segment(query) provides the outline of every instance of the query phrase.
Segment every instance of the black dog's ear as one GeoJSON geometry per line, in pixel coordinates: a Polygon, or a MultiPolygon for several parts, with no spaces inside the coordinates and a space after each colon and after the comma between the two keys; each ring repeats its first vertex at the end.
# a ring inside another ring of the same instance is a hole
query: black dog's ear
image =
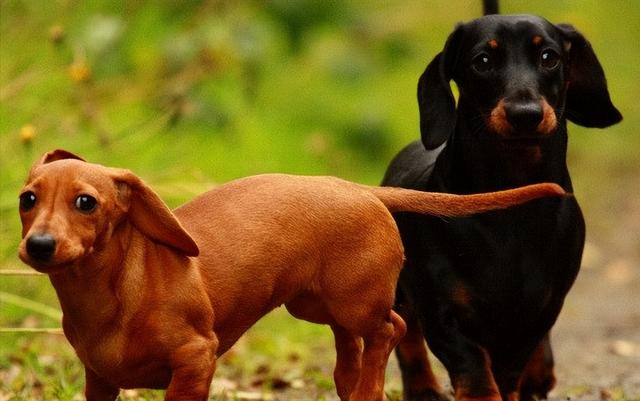
{"type": "Polygon", "coordinates": [[[421,76],[418,83],[418,102],[419,106],[421,139],[425,148],[429,150],[437,148],[447,141],[455,129],[456,119],[456,103],[449,82],[452,78],[456,62],[462,28],[461,24],[448,38],[443,51],[434,57],[421,76]]]}
{"type": "Polygon", "coordinates": [[[558,24],[558,28],[565,40],[567,46],[570,46],[569,57],[568,85],[566,103],[566,114],[568,119],[581,126],[604,128],[621,121],[622,117],[620,113],[611,101],[604,72],[590,44],[582,34],[569,24],[558,24]]]}

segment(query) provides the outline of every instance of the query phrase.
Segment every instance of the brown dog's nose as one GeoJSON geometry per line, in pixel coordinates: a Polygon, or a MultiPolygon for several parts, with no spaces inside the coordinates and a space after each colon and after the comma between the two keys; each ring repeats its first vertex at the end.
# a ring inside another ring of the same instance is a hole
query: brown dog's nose
{"type": "Polygon", "coordinates": [[[53,255],[55,253],[56,245],[56,241],[51,235],[47,234],[34,234],[28,238],[26,245],[26,249],[29,256],[37,261],[44,262],[48,261],[53,255]]]}
{"type": "Polygon", "coordinates": [[[504,106],[507,121],[514,128],[516,135],[520,132],[529,133],[535,131],[543,118],[543,109],[542,104],[538,101],[519,101],[517,102],[506,102],[504,106]]]}

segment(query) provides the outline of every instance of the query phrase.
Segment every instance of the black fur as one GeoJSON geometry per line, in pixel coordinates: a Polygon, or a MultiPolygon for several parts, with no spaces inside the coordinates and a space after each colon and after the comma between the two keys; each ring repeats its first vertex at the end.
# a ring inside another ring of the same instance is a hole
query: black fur
{"type": "Polygon", "coordinates": [[[496,0],[484,0],[483,3],[483,14],[486,15],[495,14],[499,14],[499,10],[498,1],[496,0]]]}
{"type": "MultiPolygon", "coordinates": [[[[621,115],[611,103],[603,70],[587,40],[571,26],[554,24],[535,16],[500,16],[490,15],[458,26],[448,39],[443,51],[434,58],[420,78],[418,86],[421,141],[412,143],[399,153],[389,166],[382,184],[423,190],[465,194],[498,190],[539,182],[555,182],[571,193],[572,185],[566,163],[567,140],[566,119],[587,127],[605,127],[621,121],[621,115]],[[514,109],[538,116],[541,99],[545,99],[557,118],[556,128],[548,135],[538,134],[533,128],[538,120],[527,128],[515,118],[520,116],[514,109]],[[487,120],[500,100],[507,101],[507,120],[513,123],[514,130],[506,137],[497,134],[487,120]],[[559,56],[558,65],[542,61],[544,51],[559,56]],[[456,107],[449,80],[456,82],[460,94],[456,107]]],[[[545,397],[554,382],[552,357],[547,335],[579,270],[585,234],[583,217],[575,198],[536,201],[518,208],[458,219],[444,220],[411,214],[398,214],[396,218],[405,243],[407,262],[400,279],[400,290],[415,314],[430,348],[448,370],[458,397],[475,396],[497,397],[494,379],[503,398],[518,391],[518,382],[523,375],[523,397],[545,397]],[[536,354],[541,362],[531,361],[531,373],[523,373],[528,362],[536,354]]],[[[405,389],[406,400],[424,400],[424,388],[405,389]]]]}

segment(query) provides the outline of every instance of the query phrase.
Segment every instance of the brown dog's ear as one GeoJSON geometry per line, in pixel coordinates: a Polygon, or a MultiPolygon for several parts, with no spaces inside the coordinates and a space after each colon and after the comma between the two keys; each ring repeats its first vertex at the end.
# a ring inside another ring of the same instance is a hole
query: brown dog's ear
{"type": "Polygon", "coordinates": [[[452,78],[456,63],[460,39],[464,27],[460,24],[447,40],[444,50],[435,57],[427,67],[421,76],[418,83],[418,100],[420,116],[420,127],[422,143],[428,151],[434,149],[445,143],[454,132],[456,121],[456,106],[454,97],[449,83],[452,78]]]}
{"type": "Polygon", "coordinates": [[[37,162],[35,162],[33,167],[36,167],[40,165],[50,163],[59,160],[70,159],[74,159],[82,161],[86,161],[84,159],[68,151],[61,149],[57,149],[48,152],[44,154],[37,162]]]}
{"type": "Polygon", "coordinates": [[[74,159],[82,161],[86,161],[84,159],[68,151],[61,149],[57,149],[52,151],[51,151],[44,154],[39,161],[38,164],[44,164],[52,162],[59,160],[68,159],[74,159]]]}
{"type": "Polygon", "coordinates": [[[611,101],[604,72],[590,44],[582,34],[569,24],[560,24],[556,26],[570,47],[569,58],[568,84],[566,103],[566,114],[568,119],[581,126],[603,128],[614,124],[622,120],[622,116],[611,101]]]}
{"type": "Polygon", "coordinates": [[[42,155],[40,159],[35,162],[32,166],[30,170],[30,174],[32,174],[36,168],[44,164],[50,163],[59,160],[70,159],[74,159],[82,161],[86,161],[84,159],[72,153],[65,150],[60,149],[56,149],[48,152],[42,155]]]}
{"type": "Polygon", "coordinates": [[[120,199],[122,206],[127,212],[128,218],[139,231],[151,239],[180,251],[187,256],[197,256],[199,252],[198,246],[168,207],[151,188],[146,185],[141,179],[129,171],[114,169],[114,180],[120,191],[120,199]]]}

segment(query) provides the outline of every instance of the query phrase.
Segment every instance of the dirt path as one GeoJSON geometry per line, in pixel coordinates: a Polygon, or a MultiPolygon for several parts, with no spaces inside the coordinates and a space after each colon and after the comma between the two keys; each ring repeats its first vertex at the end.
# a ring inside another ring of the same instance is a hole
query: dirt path
{"type": "MultiPolygon", "coordinates": [[[[558,386],[554,394],[554,399],[563,400],[568,396],[576,400],[640,400],[640,198],[617,190],[610,203],[609,210],[592,211],[587,216],[589,240],[584,252],[582,269],[575,284],[570,293],[552,335],[557,365],[558,386]]],[[[630,180],[618,188],[639,188],[640,178],[634,174],[630,180]]]]}
{"type": "Polygon", "coordinates": [[[638,261],[630,258],[604,258],[592,244],[587,250],[584,267],[566,303],[563,311],[552,335],[557,363],[558,386],[554,399],[565,399],[569,395],[572,399],[585,400],[596,400],[617,399],[623,392],[628,399],[640,400],[640,273],[638,267],[638,261]]]}

